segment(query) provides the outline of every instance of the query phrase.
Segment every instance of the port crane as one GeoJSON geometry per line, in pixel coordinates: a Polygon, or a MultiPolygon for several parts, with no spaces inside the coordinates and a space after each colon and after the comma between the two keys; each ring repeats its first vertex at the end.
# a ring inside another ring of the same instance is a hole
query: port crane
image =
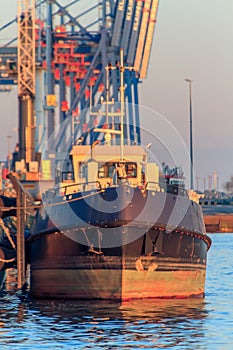
{"type": "MultiPolygon", "coordinates": [[[[159,3],[159,0],[96,0],[88,4],[83,0],[75,0],[67,2],[55,0],[19,0],[17,22],[18,28],[18,36],[0,48],[0,63],[4,68],[0,77],[0,86],[18,84],[19,108],[19,152],[16,164],[18,170],[22,166],[21,159],[25,161],[27,179],[36,180],[36,169],[41,162],[43,171],[49,178],[52,170],[52,160],[60,156],[62,147],[66,150],[69,146],[70,139],[73,143],[82,136],[92,138],[92,143],[102,136],[88,132],[104,122],[100,118],[93,118],[86,112],[90,105],[90,94],[92,104],[98,104],[101,100],[101,96],[106,94],[105,78],[106,74],[105,65],[114,65],[119,59],[120,48],[124,50],[124,64],[135,67],[125,73],[125,98],[127,102],[127,107],[125,119],[125,139],[133,143],[141,143],[138,91],[138,86],[147,74],[151,49],[159,3]],[[46,154],[46,159],[40,160],[40,156],[46,143],[50,138],[52,147],[46,154]],[[57,125],[60,125],[60,131],[53,137],[57,125]],[[12,46],[17,41],[17,47],[12,46]],[[62,124],[67,124],[65,129],[62,124]]],[[[119,73],[113,69],[110,73],[109,99],[114,99],[116,105],[119,100],[119,73]]],[[[12,21],[0,28],[0,33],[12,25],[17,21],[12,21]]]]}

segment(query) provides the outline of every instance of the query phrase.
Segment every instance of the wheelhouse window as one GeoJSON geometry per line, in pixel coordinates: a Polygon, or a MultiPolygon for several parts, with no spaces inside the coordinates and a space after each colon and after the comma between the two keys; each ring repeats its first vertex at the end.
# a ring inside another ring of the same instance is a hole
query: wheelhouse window
{"type": "Polygon", "coordinates": [[[136,178],[137,176],[137,164],[132,162],[127,162],[125,165],[126,169],[126,173],[128,178],[136,178]]]}
{"type": "Polygon", "coordinates": [[[124,175],[128,178],[136,178],[137,176],[137,164],[133,162],[121,162],[117,163],[113,162],[115,163],[105,163],[99,164],[98,169],[98,178],[113,178],[117,170],[119,173],[119,168],[122,167],[124,168],[124,173],[127,175],[124,175]]]}
{"type": "Polygon", "coordinates": [[[106,178],[113,177],[114,172],[115,168],[115,163],[101,163],[103,164],[99,164],[98,169],[98,178],[106,178]]]}
{"type": "Polygon", "coordinates": [[[87,178],[87,163],[80,163],[79,172],[79,176],[82,178],[87,178]]]}

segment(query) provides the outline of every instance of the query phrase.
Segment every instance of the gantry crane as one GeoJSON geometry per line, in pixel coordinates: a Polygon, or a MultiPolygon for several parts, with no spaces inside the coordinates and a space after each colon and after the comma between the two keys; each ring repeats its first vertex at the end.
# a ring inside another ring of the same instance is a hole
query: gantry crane
{"type": "MultiPolygon", "coordinates": [[[[60,154],[60,146],[65,144],[64,150],[67,150],[69,141],[75,142],[82,135],[90,141],[95,142],[101,135],[88,132],[104,122],[100,118],[93,118],[86,112],[90,105],[98,104],[101,100],[101,95],[106,94],[105,77],[106,72],[105,67],[110,64],[114,66],[119,59],[120,48],[124,49],[124,63],[135,68],[126,72],[125,77],[125,95],[127,106],[125,121],[126,125],[124,137],[131,142],[141,143],[138,92],[138,84],[146,77],[158,7],[159,0],[95,0],[91,3],[84,0],[70,0],[64,4],[64,0],[18,0],[18,23],[18,79],[13,81],[18,83],[19,99],[19,162],[24,158],[26,165],[28,177],[32,176],[29,171],[37,167],[38,153],[55,131],[56,123],[60,124],[60,131],[56,135],[56,139],[51,142],[52,147],[47,153],[48,160],[60,154]],[[35,17],[35,9],[42,9],[43,16],[35,17]],[[65,121],[67,127],[65,131],[62,125],[65,121]]],[[[119,100],[119,72],[113,69],[110,73],[109,99],[114,99],[116,105],[119,100]]],[[[6,43],[5,50],[10,49],[6,43]]],[[[14,42],[16,38],[11,40],[10,45],[14,42]]]]}

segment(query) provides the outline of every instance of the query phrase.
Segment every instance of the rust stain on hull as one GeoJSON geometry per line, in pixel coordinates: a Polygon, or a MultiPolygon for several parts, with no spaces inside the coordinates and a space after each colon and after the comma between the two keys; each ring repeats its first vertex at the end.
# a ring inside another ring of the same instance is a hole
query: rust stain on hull
{"type": "Polygon", "coordinates": [[[131,243],[119,247],[102,249],[103,254],[89,253],[86,246],[70,239],[61,233],[44,234],[31,241],[30,272],[30,292],[32,297],[41,298],[95,299],[124,300],[151,298],[185,298],[197,296],[204,296],[207,251],[211,242],[203,235],[176,232],[168,233],[152,229],[144,235],[131,243]]]}
{"type": "Polygon", "coordinates": [[[54,294],[59,298],[98,299],[124,300],[146,298],[186,298],[196,296],[204,296],[205,274],[205,270],[183,271],[157,271],[105,270],[56,270],[36,270],[32,272],[31,294],[35,297],[39,297],[54,298],[54,294]]]}
{"type": "Polygon", "coordinates": [[[128,271],[124,271],[123,278],[123,284],[122,292],[123,300],[127,299],[142,298],[185,298],[193,296],[204,296],[205,275],[205,271],[160,271],[156,272],[146,271],[141,274],[137,272],[128,271]]]}

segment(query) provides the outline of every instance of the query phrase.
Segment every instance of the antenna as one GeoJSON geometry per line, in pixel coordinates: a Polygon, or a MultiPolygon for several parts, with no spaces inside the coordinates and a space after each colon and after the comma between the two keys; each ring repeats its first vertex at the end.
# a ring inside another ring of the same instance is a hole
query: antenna
{"type": "Polygon", "coordinates": [[[125,94],[124,73],[126,69],[133,71],[134,67],[125,67],[124,64],[123,53],[123,49],[120,49],[120,65],[116,63],[115,67],[110,64],[105,67],[106,71],[106,97],[105,105],[105,113],[99,111],[97,112],[93,112],[90,109],[90,115],[96,116],[97,115],[101,115],[106,114],[106,122],[108,126],[108,117],[111,116],[120,116],[120,130],[111,129],[107,126],[107,129],[99,128],[94,129],[95,132],[102,132],[106,134],[105,140],[110,143],[109,135],[114,134],[120,134],[120,161],[124,160],[124,126],[125,104],[125,94]],[[120,113],[114,112],[109,112],[109,108],[108,105],[114,103],[114,99],[111,101],[109,101],[109,91],[110,87],[109,80],[109,70],[120,69],[120,85],[119,89],[120,93],[120,113]]]}

